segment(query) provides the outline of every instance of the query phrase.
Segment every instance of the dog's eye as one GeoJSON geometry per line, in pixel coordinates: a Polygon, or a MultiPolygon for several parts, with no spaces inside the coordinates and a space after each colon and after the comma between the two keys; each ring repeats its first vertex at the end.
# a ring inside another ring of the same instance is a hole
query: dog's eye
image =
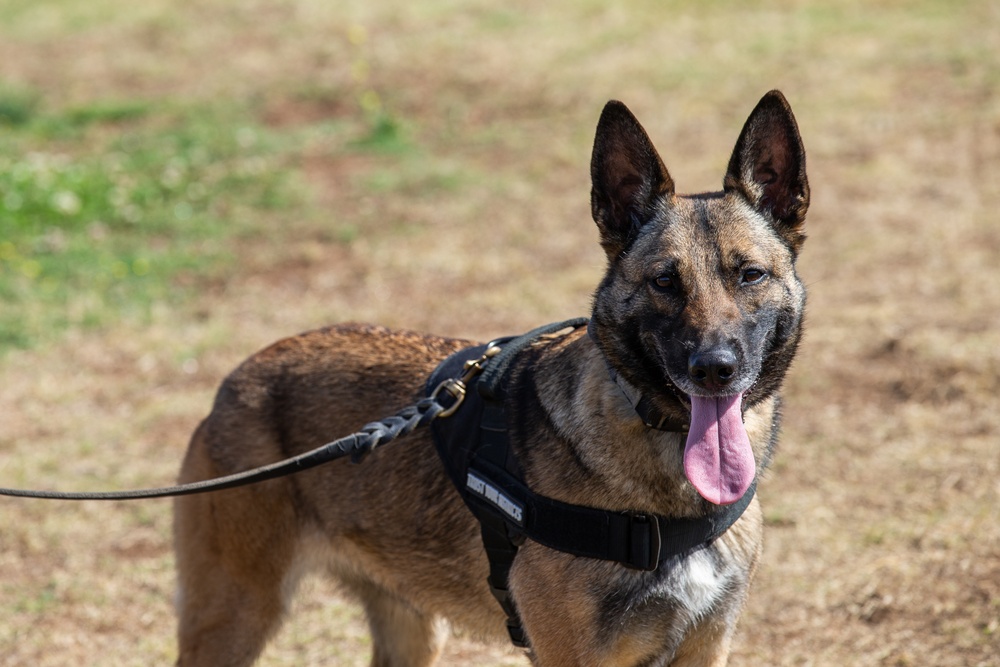
{"type": "Polygon", "coordinates": [[[742,283],[746,285],[753,285],[761,283],[769,275],[761,269],[751,268],[744,270],[742,277],[742,283]]]}
{"type": "Polygon", "coordinates": [[[652,281],[654,286],[661,291],[675,291],[679,286],[679,280],[675,274],[664,274],[659,276],[658,276],[652,281]]]}

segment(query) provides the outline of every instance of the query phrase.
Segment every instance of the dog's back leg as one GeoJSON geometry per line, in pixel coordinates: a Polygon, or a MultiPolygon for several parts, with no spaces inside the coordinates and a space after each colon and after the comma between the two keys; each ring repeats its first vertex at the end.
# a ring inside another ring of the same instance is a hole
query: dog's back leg
{"type": "MultiPolygon", "coordinates": [[[[289,597],[295,585],[295,559],[297,523],[293,507],[279,500],[287,497],[286,480],[276,480],[255,486],[178,498],[175,507],[175,532],[178,578],[179,649],[178,666],[183,667],[244,667],[253,663],[267,640],[278,628],[289,597]]],[[[196,434],[182,471],[182,481],[209,478],[217,475],[207,456],[201,432],[196,434]]]]}

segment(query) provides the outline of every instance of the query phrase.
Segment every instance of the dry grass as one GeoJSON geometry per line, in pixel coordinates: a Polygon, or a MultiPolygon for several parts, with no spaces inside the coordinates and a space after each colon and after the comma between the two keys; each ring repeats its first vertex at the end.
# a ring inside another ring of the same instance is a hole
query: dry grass
{"type": "MultiPolygon", "coordinates": [[[[644,122],[682,190],[715,190],[742,121],[763,91],[781,87],[794,105],[806,143],[814,200],[801,272],[810,286],[809,333],[789,382],[786,427],[775,469],[760,491],[769,523],[765,561],[740,630],[732,665],[1000,665],[1000,268],[1000,95],[1000,14],[991,3],[902,2],[634,3],[613,9],[596,2],[507,3],[427,1],[422,3],[283,1],[130,4],[106,0],[95,3],[0,3],[0,78],[42,91],[54,106],[106,99],[232,100],[255,109],[261,120],[301,138],[289,168],[308,186],[313,202],[298,220],[278,219],[273,233],[239,239],[240,264],[224,282],[206,283],[190,304],[156,310],[148,327],[121,325],[97,334],[71,330],[53,344],[2,359],[0,479],[4,485],[73,488],[127,487],[171,482],[191,429],[208,409],[215,385],[238,360],[277,337],[332,321],[361,320],[484,338],[583,313],[603,265],[588,211],[587,167],[593,126],[606,98],[624,99],[644,122]],[[351,151],[340,134],[316,130],[327,122],[350,128],[364,124],[357,97],[373,90],[404,127],[411,149],[393,153],[351,151]]],[[[0,508],[0,665],[167,665],[174,659],[169,504],[161,501],[116,505],[3,500],[0,508]]],[[[262,664],[367,664],[367,640],[357,612],[319,582],[309,589],[262,664]]],[[[516,656],[455,641],[444,664],[523,665],[516,656]]]]}

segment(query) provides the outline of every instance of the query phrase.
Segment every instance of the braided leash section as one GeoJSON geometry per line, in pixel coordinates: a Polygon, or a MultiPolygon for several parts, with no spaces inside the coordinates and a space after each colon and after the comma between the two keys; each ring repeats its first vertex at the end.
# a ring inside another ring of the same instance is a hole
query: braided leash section
{"type": "Polygon", "coordinates": [[[303,471],[337,459],[350,455],[353,462],[359,462],[375,448],[410,433],[419,426],[427,425],[445,409],[434,397],[428,397],[390,417],[364,425],[360,431],[330,442],[295,457],[228,476],[168,487],[112,492],[63,492],[0,488],[0,496],[62,500],[120,500],[143,499],[187,495],[237,487],[303,471]]]}
{"type": "Polygon", "coordinates": [[[435,399],[428,397],[392,416],[376,422],[369,423],[362,427],[358,435],[366,434],[351,453],[352,463],[359,463],[377,447],[387,443],[399,437],[407,435],[420,426],[425,426],[435,419],[445,408],[435,399]]]}

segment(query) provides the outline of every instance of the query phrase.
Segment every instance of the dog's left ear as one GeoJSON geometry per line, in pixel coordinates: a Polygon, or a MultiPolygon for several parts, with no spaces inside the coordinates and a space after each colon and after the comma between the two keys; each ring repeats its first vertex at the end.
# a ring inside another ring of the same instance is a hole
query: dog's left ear
{"type": "Polygon", "coordinates": [[[623,103],[612,100],[606,104],[597,126],[591,164],[592,190],[591,195],[592,215],[599,229],[601,244],[612,263],[627,249],[641,227],[653,217],[659,203],[669,199],[674,193],[674,184],[655,148],[639,122],[623,103]]]}
{"type": "Polygon", "coordinates": [[[747,120],[734,149],[724,181],[725,192],[738,192],[754,207],[773,222],[776,228],[792,249],[797,252],[805,238],[802,228],[809,203],[810,192],[806,174],[805,152],[796,122],[789,105],[780,91],[773,90],[762,98],[747,120]]]}

